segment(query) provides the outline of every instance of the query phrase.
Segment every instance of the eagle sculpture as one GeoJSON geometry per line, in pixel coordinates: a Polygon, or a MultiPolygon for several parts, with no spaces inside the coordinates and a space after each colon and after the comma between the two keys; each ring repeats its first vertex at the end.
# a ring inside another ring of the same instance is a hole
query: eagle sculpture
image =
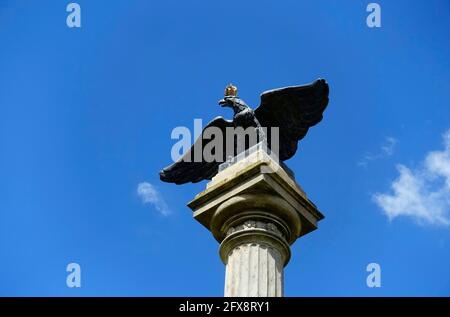
{"type": "Polygon", "coordinates": [[[270,149],[271,141],[271,128],[278,127],[278,152],[278,160],[284,161],[292,157],[297,151],[298,143],[307,133],[309,128],[322,121],[323,113],[328,104],[329,87],[325,79],[319,79],[308,85],[287,87],[267,91],[261,94],[260,106],[253,110],[242,100],[237,97],[237,88],[230,85],[226,87],[224,99],[219,101],[219,106],[232,108],[234,112],[233,120],[226,120],[222,117],[216,117],[203,129],[202,133],[188,152],[176,162],[160,171],[160,179],[165,182],[180,184],[191,182],[195,183],[206,179],[210,179],[218,173],[219,165],[228,159],[229,155],[224,147],[222,158],[211,161],[203,158],[199,160],[194,159],[194,148],[202,150],[213,140],[204,134],[207,129],[213,127],[220,130],[223,136],[227,136],[226,129],[241,127],[245,129],[254,126],[260,141],[264,141],[270,149]]]}

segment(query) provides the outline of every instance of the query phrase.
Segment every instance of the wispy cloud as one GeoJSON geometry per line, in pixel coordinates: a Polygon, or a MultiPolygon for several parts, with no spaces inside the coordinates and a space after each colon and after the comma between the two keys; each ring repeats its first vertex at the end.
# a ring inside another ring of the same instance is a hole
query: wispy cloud
{"type": "Polygon", "coordinates": [[[398,142],[395,138],[391,137],[387,137],[384,141],[377,153],[366,153],[362,159],[356,164],[359,166],[366,167],[370,163],[369,162],[385,158],[393,155],[394,153],[395,147],[398,142]]]}
{"type": "Polygon", "coordinates": [[[372,197],[375,202],[391,220],[399,216],[408,216],[414,219],[420,224],[439,225],[450,226],[450,129],[443,135],[444,143],[444,149],[441,151],[433,151],[428,153],[420,168],[413,170],[403,165],[398,165],[397,167],[399,174],[398,178],[392,182],[391,186],[393,194],[383,194],[377,193],[372,197]]]}
{"type": "Polygon", "coordinates": [[[150,204],[154,206],[156,210],[160,212],[161,214],[166,216],[170,214],[170,211],[167,205],[162,196],[156,189],[153,185],[147,182],[142,182],[138,184],[137,191],[138,196],[139,196],[144,204],[150,204]]]}

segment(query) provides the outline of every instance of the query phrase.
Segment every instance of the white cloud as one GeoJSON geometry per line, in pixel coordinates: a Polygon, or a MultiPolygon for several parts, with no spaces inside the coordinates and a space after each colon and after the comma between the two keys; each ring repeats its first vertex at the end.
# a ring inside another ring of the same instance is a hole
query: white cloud
{"type": "Polygon", "coordinates": [[[378,152],[374,154],[372,153],[366,153],[363,158],[363,159],[358,162],[357,165],[367,167],[368,163],[371,161],[382,159],[393,155],[394,153],[395,147],[398,142],[396,138],[390,137],[385,138],[385,139],[378,152]]]}
{"type": "Polygon", "coordinates": [[[156,209],[158,211],[163,215],[169,215],[170,213],[168,206],[162,197],[162,195],[156,190],[154,186],[147,182],[143,182],[138,184],[137,191],[138,196],[139,196],[144,204],[149,204],[153,205],[156,209]]]}
{"type": "Polygon", "coordinates": [[[391,137],[387,137],[384,144],[381,147],[381,153],[385,155],[385,156],[389,156],[393,155],[394,151],[394,149],[398,141],[395,138],[391,137]]]}
{"type": "Polygon", "coordinates": [[[421,167],[414,171],[403,165],[398,165],[399,176],[391,185],[393,194],[377,194],[373,195],[373,199],[381,208],[388,217],[391,220],[399,216],[409,216],[421,224],[438,225],[450,226],[450,129],[443,135],[444,143],[444,150],[440,151],[433,151],[428,153],[421,167]]]}

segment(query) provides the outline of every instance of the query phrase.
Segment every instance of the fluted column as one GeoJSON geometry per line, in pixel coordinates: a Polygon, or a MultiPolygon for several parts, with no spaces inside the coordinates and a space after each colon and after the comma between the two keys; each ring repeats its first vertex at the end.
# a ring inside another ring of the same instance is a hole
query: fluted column
{"type": "Polygon", "coordinates": [[[230,227],[225,238],[222,242],[220,248],[220,253],[226,266],[225,281],[225,297],[279,297],[284,295],[283,274],[284,265],[289,255],[289,246],[280,232],[273,223],[267,223],[249,220],[235,227],[230,227]]]}

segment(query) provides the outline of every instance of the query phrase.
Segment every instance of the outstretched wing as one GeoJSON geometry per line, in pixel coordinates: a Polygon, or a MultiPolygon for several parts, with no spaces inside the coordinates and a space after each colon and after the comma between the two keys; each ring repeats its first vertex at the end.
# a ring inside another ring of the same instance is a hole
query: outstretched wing
{"type": "MultiPolygon", "coordinates": [[[[261,102],[259,107],[255,110],[255,114],[261,126],[266,127],[269,132],[271,127],[279,127],[279,158],[282,162],[292,157],[296,153],[298,141],[302,139],[307,133],[309,128],[322,120],[322,115],[328,103],[329,86],[324,79],[319,79],[309,85],[288,87],[267,91],[261,94],[261,102]]],[[[270,144],[270,134],[268,132],[268,143],[270,144]]]]}
{"type": "Polygon", "coordinates": [[[233,127],[233,122],[226,120],[222,117],[216,117],[204,128],[200,137],[196,141],[189,151],[181,158],[176,162],[163,169],[160,173],[160,178],[162,181],[179,184],[183,184],[189,182],[195,183],[205,179],[211,179],[218,171],[218,166],[226,160],[226,139],[219,143],[224,147],[220,149],[215,149],[216,151],[221,150],[220,159],[207,162],[202,154],[206,146],[217,137],[226,138],[226,127],[233,127]],[[206,130],[213,127],[218,129],[215,130],[222,135],[219,136],[215,135],[212,137],[204,134],[206,130]],[[200,155],[195,156],[196,150],[200,155]]]}

